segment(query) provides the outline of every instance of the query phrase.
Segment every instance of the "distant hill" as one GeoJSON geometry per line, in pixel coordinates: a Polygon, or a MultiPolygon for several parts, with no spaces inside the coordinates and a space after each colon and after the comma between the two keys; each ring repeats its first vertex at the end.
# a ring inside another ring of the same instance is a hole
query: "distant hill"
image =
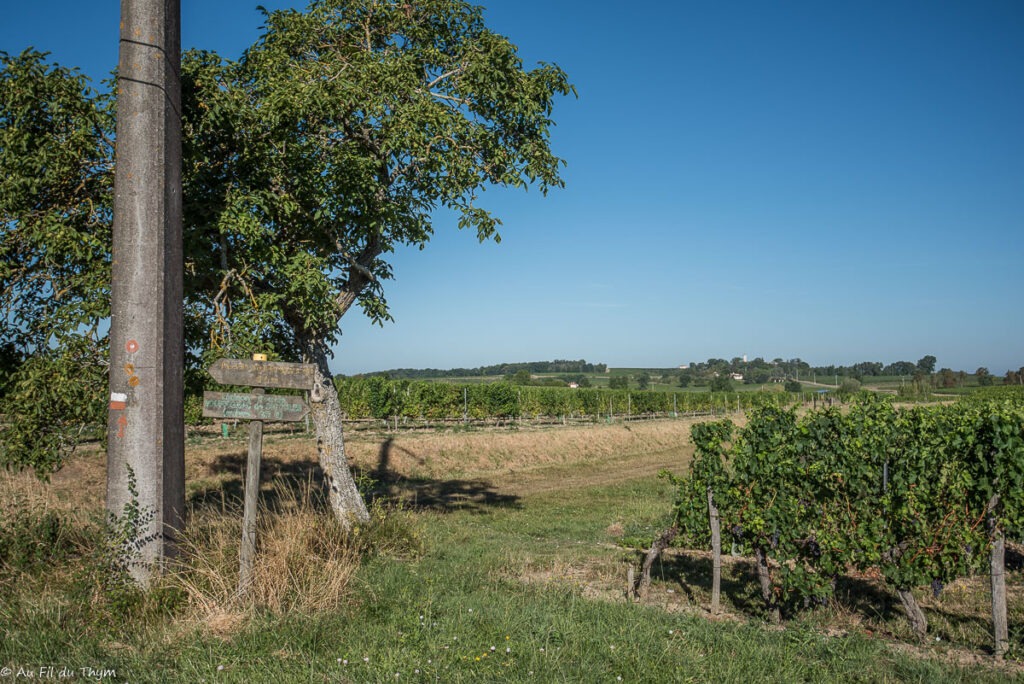
{"type": "Polygon", "coordinates": [[[604,373],[608,365],[601,363],[590,363],[582,359],[576,360],[534,361],[528,362],[498,364],[474,368],[432,369],[393,369],[360,374],[361,377],[386,376],[395,379],[424,379],[470,377],[501,377],[525,370],[531,373],[604,373]]]}

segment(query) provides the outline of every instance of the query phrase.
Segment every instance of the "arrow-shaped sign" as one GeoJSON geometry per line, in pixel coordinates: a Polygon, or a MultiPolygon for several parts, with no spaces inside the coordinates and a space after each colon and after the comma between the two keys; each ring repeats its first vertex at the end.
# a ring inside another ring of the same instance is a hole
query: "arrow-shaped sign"
{"type": "Polygon", "coordinates": [[[221,358],[209,367],[210,374],[219,384],[271,388],[312,390],[315,382],[315,366],[310,364],[258,361],[242,359],[231,359],[221,358]]]}
{"type": "Polygon", "coordinates": [[[202,415],[206,417],[264,421],[300,421],[308,412],[308,407],[300,396],[285,395],[247,394],[212,392],[203,393],[203,408],[202,415]]]}

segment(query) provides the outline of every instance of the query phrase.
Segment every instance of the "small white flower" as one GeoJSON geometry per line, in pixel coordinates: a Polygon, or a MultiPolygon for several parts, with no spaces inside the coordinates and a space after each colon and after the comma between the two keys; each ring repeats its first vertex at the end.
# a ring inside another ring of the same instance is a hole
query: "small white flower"
{"type": "Polygon", "coordinates": [[[217,671],[223,671],[224,669],[224,665],[218,665],[217,667],[217,671]]]}
{"type": "Polygon", "coordinates": [[[668,633],[670,635],[674,634],[674,630],[669,630],[668,633]]]}
{"type": "Polygon", "coordinates": [[[363,661],[368,663],[369,661],[369,657],[365,657],[364,656],[363,661]]]}
{"type": "Polygon", "coordinates": [[[610,645],[610,650],[615,650],[615,645],[610,645]]]}
{"type": "Polygon", "coordinates": [[[348,662],[348,660],[347,659],[343,659],[342,662],[343,665],[347,666],[348,662]]]}
{"type": "Polygon", "coordinates": [[[472,610],[474,609],[470,608],[469,607],[468,612],[472,613],[474,611],[472,610]]]}
{"type": "Polygon", "coordinates": [[[511,653],[511,651],[510,647],[507,647],[506,649],[506,653],[511,653]]]}
{"type": "Polygon", "coordinates": [[[493,652],[496,650],[495,647],[496,646],[490,646],[490,651],[493,652]]]}
{"type": "Polygon", "coordinates": [[[419,674],[420,672],[420,670],[419,669],[415,669],[414,672],[414,674],[419,674]]]}
{"type": "Polygon", "coordinates": [[[617,676],[617,681],[622,681],[622,677],[621,676],[617,676]]]}
{"type": "Polygon", "coordinates": [[[540,649],[540,652],[544,652],[545,650],[542,646],[540,649]]]}

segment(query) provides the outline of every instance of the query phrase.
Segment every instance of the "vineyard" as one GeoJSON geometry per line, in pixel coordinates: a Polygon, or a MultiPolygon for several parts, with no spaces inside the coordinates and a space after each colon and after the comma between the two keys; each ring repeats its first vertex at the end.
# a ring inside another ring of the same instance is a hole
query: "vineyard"
{"type": "Polygon", "coordinates": [[[801,401],[801,395],[775,391],[736,393],[711,393],[636,391],[600,388],[576,388],[520,386],[505,382],[481,384],[455,384],[367,377],[337,380],[341,405],[348,421],[373,419],[400,423],[460,421],[555,420],[572,419],[593,421],[617,417],[663,417],[679,415],[711,415],[733,410],[742,410],[763,406],[785,407],[801,401]]]}
{"type": "Polygon", "coordinates": [[[839,576],[851,572],[879,574],[897,594],[917,637],[924,638],[929,625],[911,590],[927,586],[937,595],[957,577],[987,573],[991,576],[994,653],[1001,658],[1008,646],[1004,569],[1005,538],[1020,538],[1024,525],[1024,404],[1019,400],[982,399],[949,405],[898,409],[875,395],[862,395],[846,410],[828,408],[802,414],[776,406],[765,406],[749,412],[746,427],[738,428],[729,419],[695,425],[692,434],[697,453],[686,476],[670,476],[677,489],[673,525],[654,542],[636,585],[641,593],[649,581],[650,564],[667,545],[713,550],[712,611],[718,611],[722,547],[754,560],[766,613],[774,621],[829,599],[839,576]]]}

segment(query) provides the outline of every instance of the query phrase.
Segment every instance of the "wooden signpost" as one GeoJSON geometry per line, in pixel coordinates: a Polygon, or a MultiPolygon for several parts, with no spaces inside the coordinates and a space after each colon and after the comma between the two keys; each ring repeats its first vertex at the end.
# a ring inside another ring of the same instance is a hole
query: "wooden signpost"
{"type": "Polygon", "coordinates": [[[300,421],[307,415],[309,408],[301,397],[285,395],[266,395],[264,387],[313,391],[315,382],[315,366],[308,364],[269,362],[264,360],[218,359],[209,370],[214,379],[221,384],[249,386],[254,388],[249,394],[217,392],[204,392],[202,415],[206,417],[244,419],[250,420],[248,453],[244,493],[243,532],[240,552],[239,595],[244,594],[251,580],[255,552],[256,520],[262,451],[263,421],[300,421]]]}
{"type": "Polygon", "coordinates": [[[218,383],[226,385],[238,385],[254,387],[311,390],[315,382],[315,366],[311,364],[276,362],[240,359],[229,359],[221,358],[211,365],[209,372],[218,383]]]}
{"type": "Polygon", "coordinates": [[[212,392],[204,392],[203,401],[203,415],[208,417],[263,421],[301,421],[310,410],[301,397],[285,395],[269,395],[253,393],[247,394],[212,392]]]}

